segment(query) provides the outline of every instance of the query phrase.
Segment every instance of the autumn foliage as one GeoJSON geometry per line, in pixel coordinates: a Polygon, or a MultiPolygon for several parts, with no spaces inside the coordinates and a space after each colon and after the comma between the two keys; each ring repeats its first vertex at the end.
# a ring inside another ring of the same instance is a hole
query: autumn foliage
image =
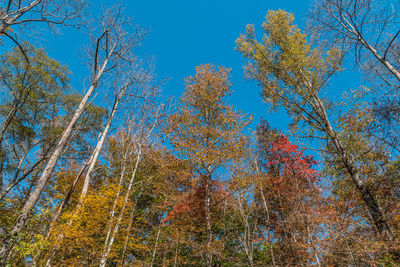
{"type": "Polygon", "coordinates": [[[84,2],[76,0],[67,5],[57,1],[10,1],[0,12],[0,43],[7,37],[16,47],[0,56],[0,163],[0,266],[7,266],[252,266],[400,266],[400,129],[398,92],[400,77],[399,38],[394,3],[387,5],[383,1],[319,0],[310,16],[312,23],[304,33],[294,22],[294,15],[283,10],[269,11],[262,26],[262,37],[258,39],[256,26],[249,25],[236,41],[237,49],[246,59],[245,76],[257,82],[263,99],[273,110],[277,120],[289,121],[283,132],[262,119],[256,127],[252,122],[252,116],[240,111],[230,103],[233,92],[232,69],[205,63],[195,67],[192,75],[185,78],[183,96],[168,103],[160,92],[161,85],[148,62],[139,58],[133,50],[147,31],[138,27],[131,30],[129,20],[123,16],[121,7],[104,11],[102,19],[89,35],[91,41],[89,86],[81,93],[72,93],[68,69],[47,55],[46,51],[27,43],[19,43],[19,26],[43,22],[52,27],[80,17],[84,2]],[[360,78],[366,85],[338,94],[333,76],[340,75],[352,58],[361,72],[366,70],[373,79],[360,78]]]}

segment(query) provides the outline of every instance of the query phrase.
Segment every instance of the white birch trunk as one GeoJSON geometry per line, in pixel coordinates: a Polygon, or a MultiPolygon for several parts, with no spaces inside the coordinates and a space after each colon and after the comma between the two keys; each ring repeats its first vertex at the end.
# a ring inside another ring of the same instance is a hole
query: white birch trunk
{"type": "Polygon", "coordinates": [[[109,58],[106,58],[102,66],[85,95],[81,101],[67,127],[63,133],[44,170],[38,181],[34,190],[29,196],[20,213],[13,228],[11,230],[1,245],[0,252],[0,259],[4,261],[10,249],[11,242],[23,229],[27,221],[31,211],[38,200],[54,169],[71,134],[75,125],[83,113],[88,102],[91,96],[106,68],[109,58]]]}
{"type": "Polygon", "coordinates": [[[139,163],[141,159],[141,155],[142,149],[140,144],[139,146],[138,153],[134,169],[129,183],[128,188],[126,193],[121,211],[115,226],[112,232],[111,238],[109,239],[109,243],[104,245],[106,248],[102,255],[101,260],[99,266],[101,267],[105,267],[106,265],[107,258],[110,252],[116,235],[119,229],[123,216],[125,209],[129,199],[130,194],[135,178],[139,163]]]}

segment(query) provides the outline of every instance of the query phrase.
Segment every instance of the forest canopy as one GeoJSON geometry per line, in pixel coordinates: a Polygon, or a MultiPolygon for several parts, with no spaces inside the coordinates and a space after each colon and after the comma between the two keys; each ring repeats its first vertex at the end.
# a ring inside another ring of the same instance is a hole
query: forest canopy
{"type": "MultiPolygon", "coordinates": [[[[399,2],[388,0],[312,0],[302,23],[295,19],[296,14],[280,9],[266,9],[264,21],[258,25],[244,24],[235,32],[242,32],[228,48],[242,60],[243,69],[201,61],[187,69],[188,74],[171,98],[166,97],[164,90],[169,81],[158,72],[157,61],[144,54],[141,46],[152,32],[131,18],[124,4],[106,5],[99,11],[86,1],[32,0],[2,0],[0,12],[0,181],[0,266],[336,266],[400,266],[400,56],[399,2]],[[259,97],[251,99],[250,105],[264,101],[262,114],[273,114],[281,124],[240,109],[231,100],[235,95],[245,102],[247,95],[236,93],[234,81],[239,72],[247,81],[244,90],[256,89],[259,97]],[[84,36],[86,43],[78,57],[68,50],[58,54],[51,47],[53,39],[58,38],[67,46],[72,46],[71,32],[84,36]],[[352,79],[358,79],[360,84],[354,88],[352,79]],[[349,78],[348,69],[357,74],[349,78]]],[[[194,45],[190,55],[182,53],[182,57],[196,57],[194,45]]],[[[174,69],[179,62],[169,62],[168,68],[174,69]]]]}

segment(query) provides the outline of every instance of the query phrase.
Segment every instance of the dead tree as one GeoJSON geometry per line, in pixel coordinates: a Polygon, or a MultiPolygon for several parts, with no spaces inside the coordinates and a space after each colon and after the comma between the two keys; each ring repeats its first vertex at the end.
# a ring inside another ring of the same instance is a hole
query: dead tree
{"type": "Polygon", "coordinates": [[[18,39],[21,32],[31,30],[34,25],[45,24],[51,29],[54,30],[56,25],[69,25],[69,26],[82,24],[83,13],[86,5],[85,1],[79,0],[64,1],[58,0],[54,1],[50,0],[22,0],[18,1],[6,0],[2,2],[2,6],[0,9],[0,36],[4,36],[17,45],[29,63],[29,61],[22,44],[18,39]]]}

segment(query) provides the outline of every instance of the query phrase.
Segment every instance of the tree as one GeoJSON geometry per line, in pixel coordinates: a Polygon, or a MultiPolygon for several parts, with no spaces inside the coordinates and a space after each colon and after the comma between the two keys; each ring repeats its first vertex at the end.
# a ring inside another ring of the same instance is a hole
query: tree
{"type": "Polygon", "coordinates": [[[310,14],[310,29],[317,34],[321,34],[331,43],[342,46],[348,56],[350,55],[369,78],[366,82],[372,84],[369,94],[375,100],[369,105],[374,109],[375,121],[368,131],[375,136],[375,142],[383,142],[392,147],[394,153],[398,155],[399,143],[399,127],[397,106],[398,102],[398,91],[400,83],[399,44],[398,16],[399,10],[397,5],[390,1],[352,0],[326,0],[316,2],[310,14]]]}
{"type": "Polygon", "coordinates": [[[93,73],[90,85],[85,95],[81,100],[72,117],[60,138],[58,143],[53,151],[43,172],[39,178],[35,188],[26,201],[13,228],[2,242],[2,246],[0,250],[0,258],[4,261],[10,249],[13,240],[24,227],[31,211],[35,205],[48,181],[56,165],[58,160],[61,156],[67,142],[71,136],[75,126],[89,104],[89,100],[104,74],[110,72],[122,62],[124,62],[124,57],[133,46],[135,41],[125,34],[123,27],[126,22],[125,18],[121,17],[118,9],[114,14],[111,10],[105,12],[102,22],[102,30],[98,38],[94,39],[93,56],[93,73]]]}
{"type": "Polygon", "coordinates": [[[269,133],[259,131],[259,148],[264,156],[259,159],[260,166],[256,175],[257,179],[260,183],[255,185],[255,198],[260,207],[264,206],[267,227],[272,236],[268,238],[270,243],[274,239],[274,246],[278,247],[274,257],[277,265],[289,265],[301,263],[305,265],[317,264],[321,266],[318,254],[318,242],[325,216],[325,203],[319,183],[319,173],[313,168],[317,163],[312,156],[307,156],[294,145],[289,142],[287,137],[282,135],[272,138],[272,143],[266,143],[264,135],[269,133]]]}
{"type": "Polygon", "coordinates": [[[311,13],[311,18],[313,22],[314,28],[317,32],[323,32],[332,36],[335,42],[340,42],[346,46],[350,46],[355,52],[354,56],[361,66],[372,67],[383,81],[393,87],[399,87],[400,77],[398,55],[399,43],[398,36],[400,32],[396,26],[399,22],[398,13],[398,7],[392,3],[385,1],[359,0],[325,0],[317,2],[311,13]],[[365,64],[371,57],[375,59],[372,64],[365,64]]]}
{"type": "Polygon", "coordinates": [[[85,6],[85,2],[80,0],[75,0],[66,2],[62,1],[42,0],[24,0],[20,1],[6,0],[1,1],[0,19],[1,23],[0,28],[0,36],[4,36],[6,37],[16,44],[27,61],[29,63],[28,57],[25,51],[25,47],[18,39],[19,35],[21,35],[23,31],[29,32],[28,29],[35,28],[30,25],[45,23],[52,29],[57,25],[77,25],[81,23],[80,19],[82,18],[85,6]]]}
{"type": "MultiPolygon", "coordinates": [[[[40,134],[34,134],[46,129],[43,123],[45,120],[49,121],[57,115],[59,108],[62,96],[68,89],[68,73],[67,69],[48,57],[44,51],[30,46],[26,45],[27,49],[26,53],[30,59],[31,65],[28,64],[19,50],[15,50],[2,56],[2,62],[0,71],[1,75],[1,84],[3,93],[8,96],[4,101],[1,107],[1,112],[3,118],[0,133],[0,148],[1,152],[0,167],[0,188],[3,192],[3,185],[4,169],[8,169],[8,165],[12,164],[11,157],[6,157],[11,151],[19,152],[15,157],[21,159],[16,164],[16,175],[12,178],[11,183],[18,180],[19,173],[23,168],[30,151],[41,145],[41,143],[46,141],[42,138],[38,138],[40,134]],[[3,142],[6,137],[10,137],[10,144],[13,144],[13,148],[9,147],[4,147],[3,142]],[[39,142],[35,142],[34,139],[39,139],[39,142]],[[21,152],[20,146],[23,147],[21,152]]],[[[51,143],[51,137],[49,136],[48,142],[51,143]]],[[[48,153],[44,149],[44,156],[48,153]]],[[[12,188],[7,187],[6,192],[12,188]]]]}
{"type": "Polygon", "coordinates": [[[181,98],[177,111],[168,118],[168,127],[165,129],[171,143],[183,157],[187,159],[199,175],[202,186],[205,190],[204,199],[205,220],[207,236],[206,263],[207,266],[212,266],[213,258],[213,250],[212,245],[213,241],[212,216],[210,209],[211,201],[211,186],[213,178],[212,176],[218,168],[226,166],[231,162],[240,158],[244,152],[244,146],[245,140],[241,133],[243,129],[248,123],[245,116],[238,112],[234,111],[232,107],[225,104],[225,99],[231,92],[228,78],[230,70],[223,67],[217,68],[210,64],[202,65],[196,68],[196,75],[185,79],[186,85],[186,90],[181,98]]]}
{"type": "Polygon", "coordinates": [[[251,62],[247,68],[249,76],[259,82],[263,89],[263,95],[265,99],[271,101],[274,106],[281,105],[286,109],[295,124],[302,122],[308,128],[312,137],[316,132],[317,137],[326,139],[332,148],[329,152],[341,161],[351,179],[354,186],[359,193],[371,217],[371,221],[385,240],[392,241],[394,236],[374,194],[368,186],[364,178],[360,174],[360,170],[355,161],[354,154],[350,147],[344,145],[341,137],[330,120],[328,114],[330,105],[328,101],[320,98],[319,93],[321,89],[325,88],[329,78],[341,69],[342,53],[335,46],[326,51],[322,48],[313,48],[306,42],[306,37],[293,23],[293,15],[280,10],[278,11],[269,11],[263,26],[265,33],[262,43],[257,42],[252,24],[247,26],[247,34],[240,37],[237,41],[238,48],[251,62]]]}

